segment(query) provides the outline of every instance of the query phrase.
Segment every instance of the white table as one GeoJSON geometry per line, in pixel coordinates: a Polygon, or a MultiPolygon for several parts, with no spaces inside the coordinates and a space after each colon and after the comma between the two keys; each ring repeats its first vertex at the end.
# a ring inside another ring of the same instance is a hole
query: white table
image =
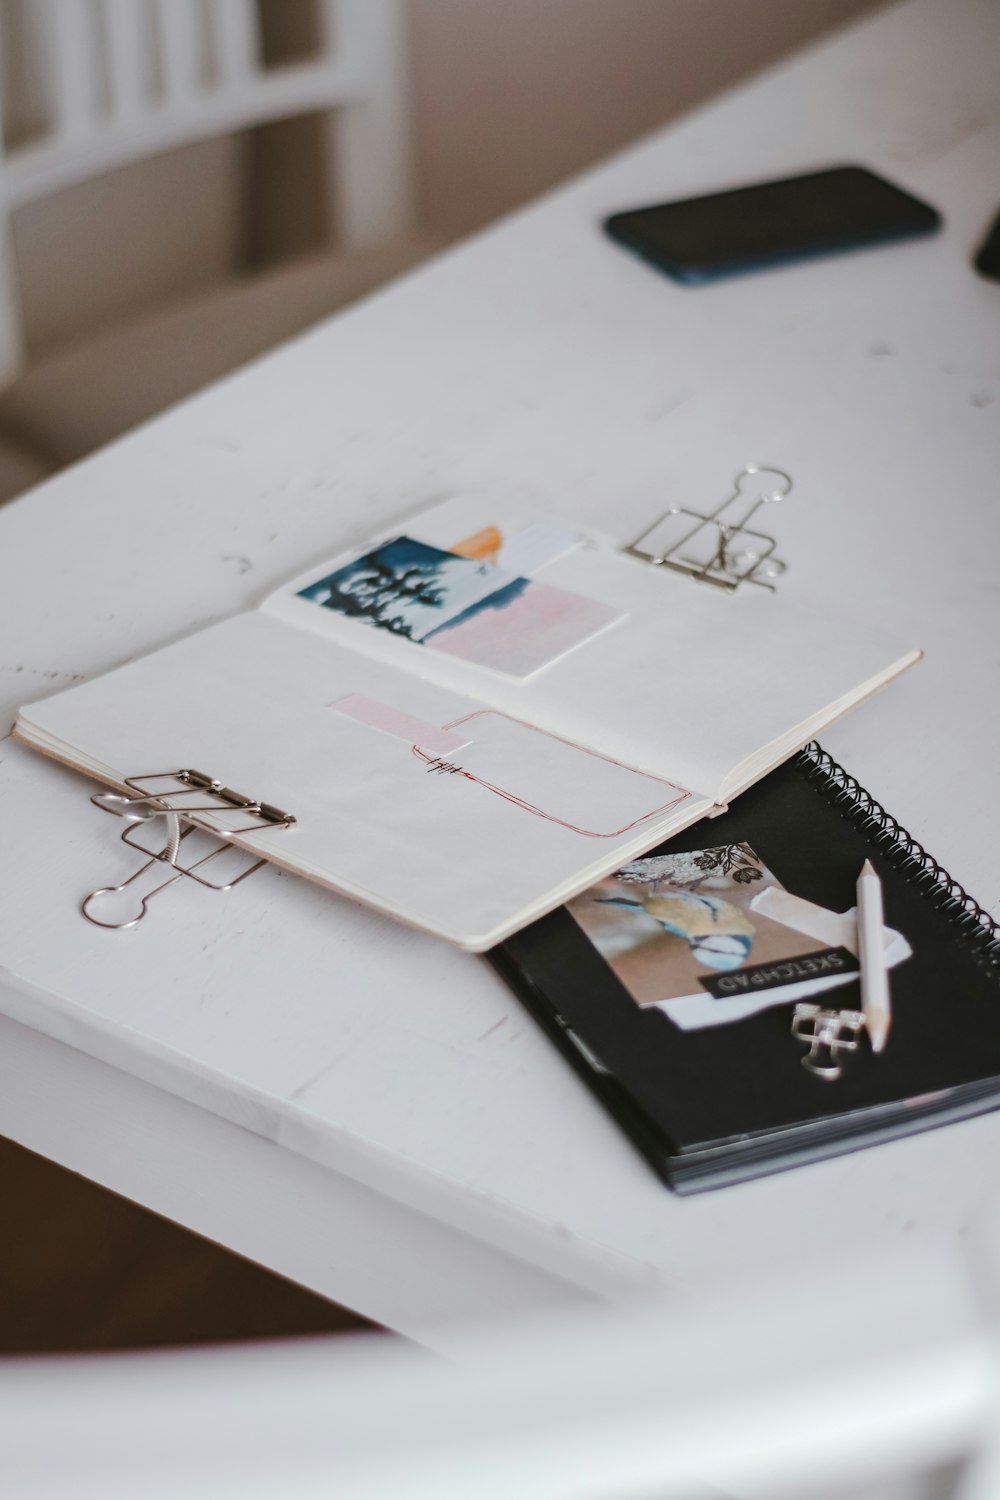
{"type": "MultiPolygon", "coordinates": [[[[515,498],[631,536],[670,499],[711,506],[748,458],[783,466],[797,487],[779,515],[784,594],[863,614],[926,648],[925,663],[824,736],[826,745],[983,901],[1000,912],[1000,808],[996,794],[1000,428],[1000,288],[975,277],[968,262],[1000,197],[1000,8],[989,0],[910,0],[656,136],[58,478],[0,514],[3,713],[251,604],[295,570],[406,511],[463,490],[515,498]],[[610,210],[849,159],[868,163],[941,207],[947,224],[937,239],[791,268],[698,291],[678,289],[605,240],[595,225],[610,210]]],[[[952,1242],[1000,1189],[1000,1116],[991,1116],[695,1200],[676,1199],[657,1182],[483,961],[457,953],[270,868],[225,897],[175,886],[135,932],[103,933],[79,918],[80,896],[133,868],[112,822],[88,805],[88,783],[7,741],[0,743],[4,892],[0,912],[0,1130],[29,1146],[386,1324],[442,1348],[454,1319],[582,1300],[623,1301],[649,1285],[686,1294],[729,1274],[914,1237],[952,1242]]]]}

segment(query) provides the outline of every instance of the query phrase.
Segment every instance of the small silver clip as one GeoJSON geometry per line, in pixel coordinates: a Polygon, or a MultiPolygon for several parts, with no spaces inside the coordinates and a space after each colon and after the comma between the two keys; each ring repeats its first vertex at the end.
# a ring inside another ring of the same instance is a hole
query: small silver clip
{"type": "Polygon", "coordinates": [[[211,880],[203,868],[222,854],[237,848],[231,841],[238,835],[288,827],[296,822],[294,816],[272,805],[231,790],[219,780],[189,769],[124,778],[134,795],[103,791],[91,797],[93,805],[126,821],[121,840],[147,856],[145,862],[121,884],[92,891],[81,903],[82,914],[92,923],[105,928],[120,929],[133,927],[145,916],[151,899],[184,875],[212,890],[229,890],[267,861],[250,850],[238,850],[250,863],[230,879],[222,881],[211,880]],[[184,864],[179,861],[182,844],[196,829],[217,841],[209,852],[184,864]],[[166,836],[162,848],[150,847],[138,838],[141,827],[162,819],[166,836]],[[170,873],[142,895],[131,889],[157,864],[165,864],[170,873]],[[124,894],[127,914],[114,921],[95,913],[124,894]],[[203,822],[204,814],[240,816],[239,827],[217,826],[203,822]]]}
{"type": "Polygon", "coordinates": [[[825,1008],[813,1003],[802,1002],[795,1005],[791,1030],[794,1038],[809,1043],[809,1052],[800,1059],[802,1066],[816,1076],[828,1081],[834,1081],[842,1075],[839,1053],[858,1051],[858,1034],[865,1024],[865,1017],[861,1011],[825,1008]]]}
{"type": "Polygon", "coordinates": [[[712,513],[704,514],[682,506],[672,506],[623,549],[625,553],[656,566],[667,567],[731,591],[743,583],[753,583],[775,592],[774,579],[786,570],[786,565],[774,556],[776,544],[774,538],[749,526],[751,519],[765,506],[780,502],[793,489],[790,475],[776,468],[750,464],[735,477],[733,491],[712,513]],[[745,503],[741,512],[737,508],[741,500],[745,503]],[[753,490],[748,501],[745,491],[753,490]]]}

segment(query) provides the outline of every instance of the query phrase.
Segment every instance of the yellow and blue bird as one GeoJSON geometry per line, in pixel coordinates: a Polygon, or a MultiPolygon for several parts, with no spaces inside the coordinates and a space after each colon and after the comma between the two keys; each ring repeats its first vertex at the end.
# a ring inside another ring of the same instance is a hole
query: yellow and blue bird
{"type": "Polygon", "coordinates": [[[598,903],[643,913],[654,920],[666,931],[687,941],[695,958],[710,968],[725,972],[736,969],[745,961],[751,950],[755,933],[754,925],[741,909],[715,895],[676,890],[668,893],[650,894],[640,901],[616,897],[595,898],[598,903]]]}

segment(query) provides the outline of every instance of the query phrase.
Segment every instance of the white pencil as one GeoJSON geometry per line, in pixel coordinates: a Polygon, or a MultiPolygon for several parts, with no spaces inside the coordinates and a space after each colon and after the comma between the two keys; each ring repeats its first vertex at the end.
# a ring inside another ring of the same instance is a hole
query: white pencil
{"type": "Polygon", "coordinates": [[[857,881],[857,911],[858,943],[861,972],[862,1008],[873,1051],[879,1053],[884,1049],[891,1022],[891,1008],[885,956],[883,907],[881,882],[870,860],[866,860],[857,881]]]}

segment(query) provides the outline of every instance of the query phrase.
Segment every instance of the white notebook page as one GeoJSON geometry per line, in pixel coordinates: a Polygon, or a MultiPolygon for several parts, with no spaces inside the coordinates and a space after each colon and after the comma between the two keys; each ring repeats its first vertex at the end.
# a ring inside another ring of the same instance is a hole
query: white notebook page
{"type": "Polygon", "coordinates": [[[467,947],[487,946],[708,809],[710,802],[667,778],[655,777],[552,736],[477,701],[437,688],[254,611],[222,623],[119,670],[34,706],[21,717],[25,730],[55,753],[115,777],[192,767],[296,815],[294,828],[263,832],[247,842],[278,861],[467,947]],[[444,761],[408,739],[374,728],[337,708],[338,701],[363,697],[435,726],[457,725],[462,747],[444,761]]]}
{"type": "MultiPolygon", "coordinates": [[[[612,540],[591,532],[584,545],[570,549],[533,576],[540,582],[606,605],[620,616],[617,621],[529,677],[520,678],[452,657],[297,596],[298,591],[369,548],[366,541],[316,565],[262,602],[262,610],[425,681],[488,700],[493,706],[647,770],[669,774],[724,801],[731,775],[750,758],[792,733],[794,746],[919,654],[862,622],[790,606],[780,595],[747,583],[733,594],[627,557],[612,540]]],[[[449,501],[383,531],[382,538],[404,535],[446,549],[497,520],[494,508],[465,498],[449,501]]],[[[503,534],[512,537],[538,521],[536,513],[514,509],[504,513],[503,534]]]]}

